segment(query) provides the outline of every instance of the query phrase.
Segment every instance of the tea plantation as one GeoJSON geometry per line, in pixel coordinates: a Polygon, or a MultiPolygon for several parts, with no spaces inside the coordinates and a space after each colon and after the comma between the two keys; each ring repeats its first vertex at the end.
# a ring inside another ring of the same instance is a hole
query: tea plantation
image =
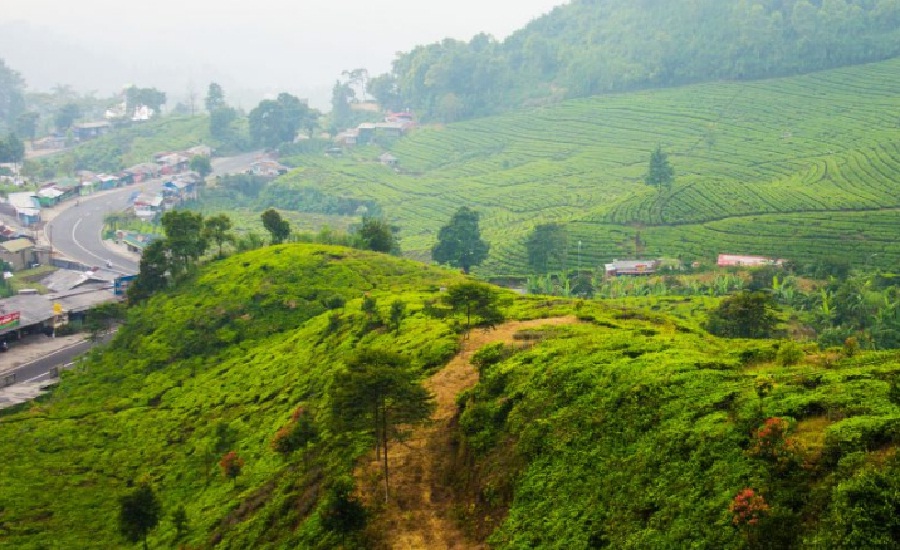
{"type": "Polygon", "coordinates": [[[522,273],[525,237],[536,224],[550,222],[570,223],[578,237],[569,241],[571,258],[578,240],[584,241],[584,260],[594,266],[608,259],[633,255],[636,231],[652,254],[710,261],[718,253],[767,254],[806,262],[837,256],[862,264],[869,258],[885,267],[900,262],[900,213],[900,60],[889,61],[789,78],[753,82],[705,84],[665,90],[600,96],[442,127],[425,127],[389,146],[399,162],[397,171],[377,164],[378,149],[362,147],[341,160],[301,155],[289,160],[299,168],[274,183],[273,195],[311,186],[332,195],[374,200],[401,230],[404,252],[425,259],[438,231],[458,206],[466,204],[481,212],[483,232],[494,248],[481,273],[522,273]],[[667,154],[677,176],[670,189],[655,189],[643,184],[650,153],[659,144],[667,154]]]}
{"type": "MultiPolygon", "coordinates": [[[[807,349],[773,340],[722,340],[701,330],[702,312],[677,318],[632,304],[516,296],[497,290],[507,319],[538,319],[577,314],[577,324],[518,332],[511,344],[491,344],[471,357],[481,372],[480,383],[456,399],[461,408],[449,472],[433,477],[454,495],[454,511],[473,541],[488,540],[496,548],[667,548],[678,547],[755,548],[764,535],[784,547],[887,548],[897,532],[900,425],[900,357],[897,353],[807,349]]],[[[408,362],[416,379],[436,373],[456,354],[467,318],[442,306],[445,290],[466,281],[458,274],[387,256],[336,247],[294,244],[268,247],[207,263],[190,279],[134,308],[112,342],[83,360],[50,395],[0,416],[0,548],[129,548],[119,529],[120,498],[148,484],[159,498],[162,514],[146,540],[150,548],[364,548],[375,538],[391,540],[393,533],[371,531],[383,509],[355,501],[354,465],[375,446],[371,431],[341,423],[345,410],[332,407],[351,356],[361,349],[392,350],[408,362]],[[404,313],[392,324],[398,300],[404,313]]],[[[700,310],[713,299],[677,298],[681,312],[700,310]]]]}

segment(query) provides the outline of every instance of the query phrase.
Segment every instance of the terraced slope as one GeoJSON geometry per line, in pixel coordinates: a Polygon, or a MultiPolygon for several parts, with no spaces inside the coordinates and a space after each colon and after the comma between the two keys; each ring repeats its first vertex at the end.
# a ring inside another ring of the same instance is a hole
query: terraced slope
{"type": "Polygon", "coordinates": [[[365,159],[296,158],[304,168],[285,177],[276,185],[317,187],[334,194],[375,199],[402,229],[404,251],[425,257],[437,230],[458,206],[467,204],[483,212],[483,230],[493,246],[487,272],[521,272],[524,267],[523,239],[535,224],[550,221],[572,222],[578,237],[570,240],[573,257],[578,240],[583,240],[586,263],[631,254],[637,226],[648,249],[665,255],[712,259],[718,252],[774,254],[803,261],[838,255],[861,262],[874,255],[878,262],[895,265],[900,259],[900,210],[900,59],[799,77],[749,83],[716,83],[660,91],[597,97],[450,126],[426,128],[395,144],[391,151],[399,158],[400,174],[365,159]],[[661,192],[642,183],[651,149],[661,143],[677,173],[673,189],[661,192]],[[798,213],[813,215],[816,225],[808,225],[798,213]]]}

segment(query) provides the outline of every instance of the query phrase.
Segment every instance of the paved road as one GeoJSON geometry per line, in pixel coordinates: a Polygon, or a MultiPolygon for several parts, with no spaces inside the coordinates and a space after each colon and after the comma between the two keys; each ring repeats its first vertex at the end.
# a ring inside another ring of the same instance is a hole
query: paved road
{"type": "Polygon", "coordinates": [[[127,274],[136,274],[139,270],[139,264],[133,258],[110,251],[102,242],[103,217],[108,213],[124,211],[129,204],[128,199],[136,192],[144,191],[151,192],[159,189],[163,183],[159,180],[138,184],[90,196],[81,197],[79,205],[73,204],[58,214],[47,226],[47,233],[55,251],[72,260],[89,265],[105,266],[107,261],[112,262],[112,269],[127,274]]]}
{"type": "Polygon", "coordinates": [[[4,373],[3,378],[14,375],[14,383],[19,384],[30,382],[39,382],[51,379],[51,369],[71,363],[77,357],[88,351],[95,344],[89,341],[83,341],[53,352],[41,358],[10,370],[4,373]]]}
{"type": "MultiPolygon", "coordinates": [[[[115,253],[104,245],[101,238],[104,217],[107,213],[124,211],[129,205],[128,200],[134,192],[145,192],[152,193],[162,188],[162,180],[153,180],[119,189],[81,198],[78,207],[73,204],[61,212],[48,225],[48,235],[55,250],[70,259],[89,265],[105,266],[107,261],[112,262],[112,269],[127,274],[136,274],[139,270],[139,264],[131,257],[115,253]]],[[[252,152],[233,157],[217,158],[212,161],[213,175],[220,175],[245,172],[253,161],[260,156],[262,152],[252,152]]]]}
{"type": "Polygon", "coordinates": [[[246,153],[232,157],[214,158],[211,162],[213,170],[212,176],[216,176],[239,173],[245,173],[253,162],[263,155],[263,151],[256,151],[254,152],[246,153]]]}

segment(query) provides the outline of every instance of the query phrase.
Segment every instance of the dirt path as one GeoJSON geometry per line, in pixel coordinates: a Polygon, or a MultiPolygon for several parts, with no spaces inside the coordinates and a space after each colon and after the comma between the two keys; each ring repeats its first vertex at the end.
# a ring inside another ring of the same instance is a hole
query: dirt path
{"type": "MultiPolygon", "coordinates": [[[[456,398],[460,392],[475,385],[478,379],[477,371],[470,363],[472,355],[485,345],[496,342],[512,343],[514,334],[523,329],[554,325],[574,324],[578,321],[574,316],[505,323],[490,331],[474,330],[462,343],[460,352],[440,371],[433,375],[425,384],[435,397],[437,407],[430,423],[417,428],[404,443],[393,442],[389,454],[392,495],[391,501],[382,511],[373,530],[388,535],[384,548],[411,550],[427,549],[482,550],[485,546],[468,541],[454,519],[452,494],[444,481],[453,473],[448,471],[453,447],[450,423],[457,411],[456,398]]],[[[375,504],[377,498],[382,497],[377,480],[379,469],[373,455],[357,472],[364,500],[369,504],[375,504]]]]}

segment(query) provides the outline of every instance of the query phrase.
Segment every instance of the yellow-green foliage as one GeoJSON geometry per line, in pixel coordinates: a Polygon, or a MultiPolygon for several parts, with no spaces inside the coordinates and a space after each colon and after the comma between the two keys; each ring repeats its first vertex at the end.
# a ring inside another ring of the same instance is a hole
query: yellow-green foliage
{"type": "MultiPolygon", "coordinates": [[[[131,310],[114,340],[66,374],[52,395],[0,417],[0,549],[123,547],[116,526],[117,502],[135,480],[150,482],[163,504],[164,519],[149,537],[151,547],[332,548],[361,541],[334,528],[357,523],[332,513],[351,493],[354,461],[373,447],[371,432],[342,432],[331,419],[332,384],[350,355],[365,347],[399,352],[423,376],[444,364],[457,352],[460,322],[439,306],[442,289],[465,280],[461,275],[380,254],[327,246],[281,245],[241,254],[204,266],[192,280],[131,310]],[[233,480],[221,476],[219,461],[233,450],[245,465],[233,480]],[[302,415],[305,433],[294,446],[274,445],[302,415]],[[170,514],[183,506],[189,527],[180,540],[170,514]],[[394,301],[404,301],[406,315],[395,329],[388,321],[394,301]]],[[[477,499],[459,505],[472,511],[498,547],[580,548],[605,543],[616,547],[742,547],[748,533],[733,526],[729,506],[736,493],[750,486],[772,507],[765,529],[784,540],[827,543],[852,539],[877,511],[849,509],[853,491],[860,486],[894,506],[889,492],[877,493],[879,475],[893,475],[883,464],[900,440],[900,415],[895,394],[900,356],[870,353],[809,356],[796,366],[775,366],[776,341],[722,341],[701,331],[690,303],[661,301],[600,303],[507,295],[504,306],[507,317],[520,320],[577,314],[581,324],[528,332],[491,356],[479,354],[482,383],[462,397],[461,440],[471,454],[454,477],[463,481],[475,463],[477,499]],[[751,453],[755,431],[772,416],[799,442],[777,441],[779,454],[751,453]],[[868,477],[851,482],[856,471],[868,477]],[[672,308],[682,319],[661,312],[672,308]]]]}
{"type": "Polygon", "coordinates": [[[400,226],[404,252],[426,258],[437,230],[461,203],[480,211],[483,236],[492,244],[491,255],[481,272],[523,273],[526,237],[534,225],[551,222],[570,223],[568,258],[574,260],[578,241],[585,266],[633,254],[637,224],[647,254],[712,259],[718,253],[758,253],[804,261],[836,258],[892,266],[900,262],[900,245],[894,235],[900,219],[900,152],[895,113],[900,109],[900,60],[895,60],[792,78],[756,82],[718,83],[639,93],[601,96],[442,127],[423,128],[393,145],[400,173],[361,157],[337,159],[309,156],[291,159],[300,168],[274,184],[287,187],[316,187],[331,195],[378,201],[390,220],[400,226]],[[660,191],[642,183],[651,152],[660,143],[677,173],[671,191],[660,191]]]}
{"type": "MultiPolygon", "coordinates": [[[[481,383],[459,401],[466,407],[460,421],[466,446],[478,459],[467,492],[481,495],[469,519],[484,525],[495,548],[744,548],[760,536],[777,547],[831,547],[869,535],[883,541],[897,525],[880,522],[883,512],[900,506],[896,493],[886,489],[870,510],[850,509],[844,484],[866,465],[894,454],[900,439],[900,409],[889,401],[887,381],[900,375],[900,354],[875,354],[834,363],[826,356],[795,366],[774,366],[776,341],[719,340],[666,317],[637,310],[604,309],[588,302],[580,310],[581,325],[547,330],[547,337],[501,361],[483,366],[481,383]],[[758,524],[741,524],[728,509],[734,498],[747,487],[762,495],[769,509],[758,524]],[[771,417],[784,418],[788,437],[775,442],[779,453],[755,452],[759,428],[771,417]],[[770,389],[761,393],[757,388],[760,369],[766,373],[770,389]],[[843,459],[861,454],[852,467],[843,459]],[[832,529],[839,517],[846,532],[832,529]]],[[[873,468],[889,476],[900,472],[900,464],[873,468]]]]}
{"type": "MultiPolygon", "coordinates": [[[[116,530],[117,499],[132,481],[145,477],[151,480],[168,514],[183,504],[191,529],[184,540],[198,546],[219,535],[232,548],[259,548],[278,540],[293,547],[335,546],[316,519],[317,489],[348,473],[354,458],[369,448],[368,433],[329,437],[318,447],[285,459],[271,448],[271,441],[300,404],[311,410],[318,426],[328,425],[324,400],[333,373],[342,367],[345,356],[361,346],[394,349],[423,371],[445,363],[457,350],[458,336],[446,322],[422,315],[422,302],[439,297],[441,287],[462,279],[459,275],[388,256],[334,247],[283,245],[245,253],[210,265],[191,283],[129,312],[129,319],[110,346],[68,374],[51,397],[0,420],[0,498],[3,508],[0,548],[68,547],[121,546],[116,530]],[[409,305],[398,332],[371,323],[360,307],[365,293],[376,299],[380,318],[387,320],[391,300],[401,299],[409,305]],[[246,462],[234,484],[220,475],[218,461],[232,449],[246,462]],[[250,500],[257,503],[243,513],[233,511],[250,500]]],[[[175,547],[175,527],[165,520],[151,535],[151,546],[175,547]]]]}

